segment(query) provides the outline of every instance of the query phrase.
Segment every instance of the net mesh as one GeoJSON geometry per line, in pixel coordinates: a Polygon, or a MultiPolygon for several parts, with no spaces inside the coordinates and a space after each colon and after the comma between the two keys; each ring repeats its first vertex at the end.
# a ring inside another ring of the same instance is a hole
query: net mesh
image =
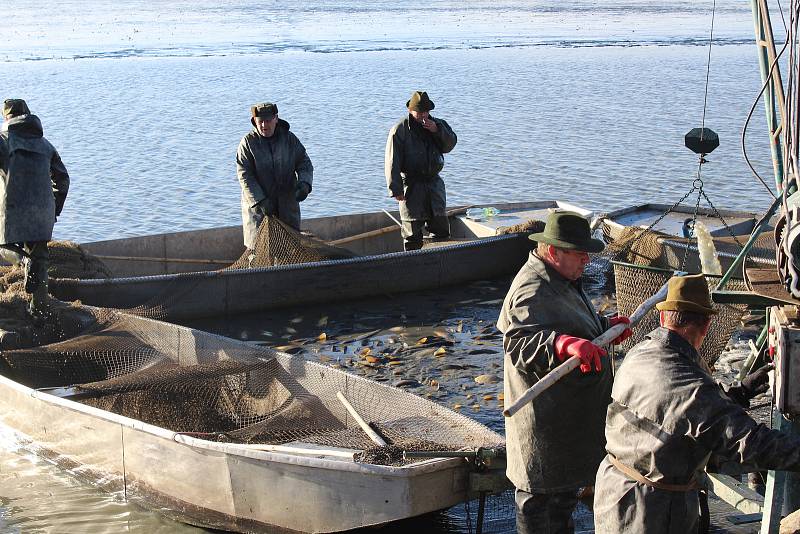
{"type": "MultiPolygon", "coordinates": [[[[677,270],[682,270],[698,272],[700,268],[696,244],[691,240],[641,228],[626,227],[617,238],[613,240],[611,227],[604,223],[601,227],[604,239],[611,242],[602,253],[594,255],[587,271],[588,276],[600,279],[605,287],[615,287],[617,307],[620,314],[628,316],[643,302],[658,291],[677,270]],[[608,275],[613,271],[613,279],[608,275]]],[[[745,306],[713,303],[717,313],[699,353],[710,368],[726,346],[746,310],[745,306]]],[[[774,240],[770,234],[762,234],[756,241],[744,263],[748,267],[774,262],[775,254],[774,240]]],[[[631,337],[620,345],[621,350],[626,351],[644,339],[647,334],[659,326],[659,314],[654,308],[641,321],[631,337]]],[[[741,239],[730,237],[718,237],[713,239],[715,249],[720,256],[735,257],[741,249],[741,239]]],[[[745,283],[740,279],[730,278],[725,289],[746,290],[745,283]]],[[[705,275],[710,289],[716,288],[721,276],[705,275]]]]}
{"type": "MultiPolygon", "coordinates": [[[[82,335],[65,341],[33,348],[3,351],[0,355],[0,373],[31,388],[47,388],[73,400],[174,431],[214,440],[238,443],[282,444],[297,442],[359,450],[375,447],[335,395],[341,391],[354,408],[392,446],[410,450],[456,450],[503,446],[503,438],[479,423],[421,397],[350,374],[268,349],[198,331],[112,311],[87,308],[95,320],[82,335]]],[[[380,456],[365,456],[368,461],[380,461],[380,456]]]]}
{"type": "MultiPolygon", "coordinates": [[[[620,314],[630,316],[637,307],[662,287],[673,274],[672,270],[656,269],[649,269],[631,264],[614,263],[613,267],[616,284],[617,305],[620,314]]],[[[745,306],[713,303],[713,307],[717,311],[699,353],[710,368],[725,348],[733,333],[739,324],[745,310],[745,306]]],[[[647,334],[659,326],[659,312],[653,308],[641,321],[633,331],[633,335],[621,344],[620,348],[626,351],[644,339],[647,334]]],[[[730,280],[727,285],[728,289],[745,290],[744,283],[740,280],[730,280]]],[[[721,277],[705,275],[710,289],[716,287],[721,277]]]]}

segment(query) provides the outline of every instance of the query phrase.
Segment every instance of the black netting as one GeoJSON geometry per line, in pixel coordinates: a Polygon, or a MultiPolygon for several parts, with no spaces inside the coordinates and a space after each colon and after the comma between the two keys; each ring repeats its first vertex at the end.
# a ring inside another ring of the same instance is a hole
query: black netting
{"type": "Polygon", "coordinates": [[[360,415],[392,446],[411,450],[456,450],[503,446],[502,437],[473,420],[410,393],[264,348],[177,326],[112,311],[91,309],[97,320],[85,334],[69,340],[30,349],[11,350],[0,353],[0,373],[32,388],[46,388],[74,400],[177,432],[188,433],[208,439],[241,443],[278,444],[300,441],[313,444],[359,450],[375,447],[336,396],[341,391],[360,415]]]}

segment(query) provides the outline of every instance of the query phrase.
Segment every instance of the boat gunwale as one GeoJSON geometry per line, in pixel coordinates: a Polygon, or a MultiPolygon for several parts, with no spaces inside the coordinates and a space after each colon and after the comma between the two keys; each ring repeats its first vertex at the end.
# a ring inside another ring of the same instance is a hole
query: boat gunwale
{"type": "Polygon", "coordinates": [[[400,251],[375,255],[357,256],[352,258],[334,259],[311,262],[264,267],[238,269],[184,272],[179,273],[111,278],[82,279],[76,278],[51,278],[50,283],[54,285],[67,286],[102,286],[118,284],[122,285],[155,281],[163,281],[178,280],[188,278],[207,278],[254,275],[270,272],[299,271],[330,266],[349,265],[386,260],[398,257],[407,258],[441,253],[447,251],[474,248],[484,244],[507,240],[520,239],[520,234],[514,233],[483,237],[477,237],[473,240],[468,242],[451,244],[412,251],[400,251]]]}

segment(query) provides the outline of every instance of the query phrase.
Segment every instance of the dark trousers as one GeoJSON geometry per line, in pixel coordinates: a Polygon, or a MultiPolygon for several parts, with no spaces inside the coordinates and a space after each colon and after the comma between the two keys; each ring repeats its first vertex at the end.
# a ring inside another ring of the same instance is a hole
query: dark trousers
{"type": "Polygon", "coordinates": [[[449,237],[450,233],[449,220],[447,216],[433,216],[431,219],[410,221],[402,221],[401,233],[404,240],[404,250],[416,250],[422,248],[423,238],[423,231],[427,231],[432,234],[438,239],[444,239],[449,237]]]}
{"type": "Polygon", "coordinates": [[[515,493],[517,534],[574,534],[574,524],[572,515],[578,501],[577,488],[568,492],[545,494],[533,494],[517,489],[515,493]]]}

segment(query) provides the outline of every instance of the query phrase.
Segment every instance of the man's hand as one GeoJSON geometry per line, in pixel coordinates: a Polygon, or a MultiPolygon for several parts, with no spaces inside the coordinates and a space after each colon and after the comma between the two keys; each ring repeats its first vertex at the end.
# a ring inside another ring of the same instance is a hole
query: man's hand
{"type": "Polygon", "coordinates": [[[434,133],[438,132],[438,126],[432,118],[428,117],[428,118],[422,120],[421,123],[424,129],[428,130],[429,132],[434,133]]]}
{"type": "MultiPolygon", "coordinates": [[[[633,335],[631,328],[627,328],[617,337],[611,341],[611,344],[616,345],[621,343],[633,335]]],[[[623,324],[630,325],[630,319],[626,316],[619,315],[609,319],[610,328],[618,324],[623,324]]]]}
{"type": "Polygon", "coordinates": [[[405,195],[404,194],[400,194],[398,195],[394,195],[393,198],[399,202],[401,201],[405,201],[406,199],[405,195]]]}
{"type": "Polygon", "coordinates": [[[594,344],[588,340],[565,334],[561,334],[556,337],[554,345],[556,355],[562,362],[569,357],[576,356],[580,358],[581,362],[580,369],[583,373],[591,372],[593,365],[596,371],[601,371],[601,363],[600,358],[608,353],[606,350],[594,344]]]}
{"type": "Polygon", "coordinates": [[[274,215],[274,211],[271,203],[269,198],[264,198],[256,204],[255,209],[256,213],[262,217],[274,215]]]}

